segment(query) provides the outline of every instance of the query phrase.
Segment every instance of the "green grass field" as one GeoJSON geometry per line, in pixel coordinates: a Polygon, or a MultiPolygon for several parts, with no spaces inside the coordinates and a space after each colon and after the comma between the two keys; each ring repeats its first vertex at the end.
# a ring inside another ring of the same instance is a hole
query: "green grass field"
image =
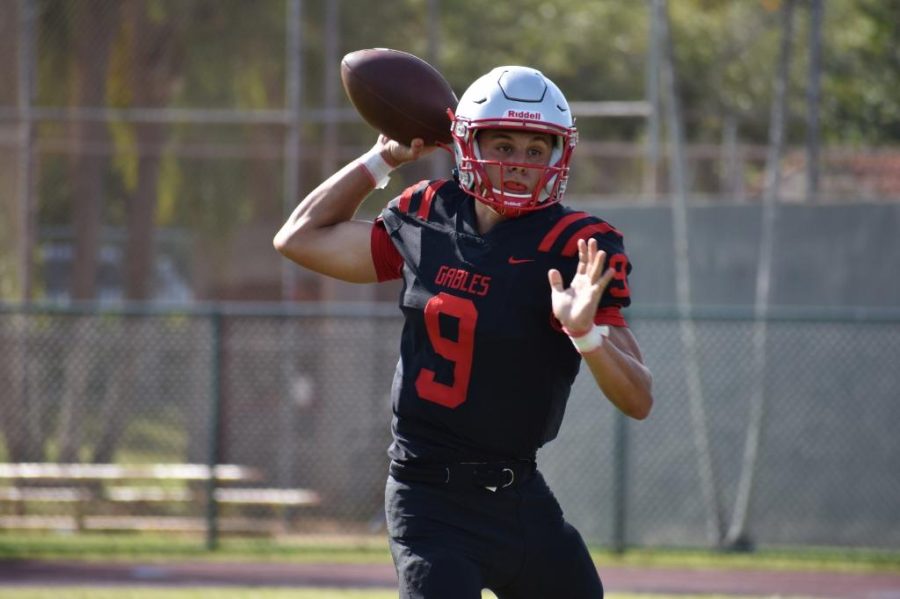
{"type": "MultiPolygon", "coordinates": [[[[178,561],[246,561],[320,563],[390,563],[386,540],[383,535],[359,536],[316,536],[270,539],[224,538],[218,550],[210,552],[205,549],[202,538],[195,536],[140,534],[104,534],[18,533],[0,531],[0,559],[76,559],[155,562],[178,561]]],[[[900,552],[825,549],[782,550],[766,549],[751,553],[729,553],[700,550],[633,549],[621,556],[598,548],[593,550],[594,559],[600,565],[681,567],[686,568],[740,568],[788,570],[875,571],[900,572],[900,552]]]]}
{"type": "MultiPolygon", "coordinates": [[[[50,587],[46,588],[32,588],[0,589],[0,599],[396,599],[397,591],[380,591],[329,589],[277,589],[255,588],[223,588],[219,587],[172,589],[154,589],[121,587],[103,588],[50,587]]],[[[726,595],[659,595],[610,593],[605,596],[611,599],[731,599],[726,595]]],[[[495,595],[486,592],[482,599],[493,599],[495,595]]],[[[741,599],[755,599],[743,595],[741,599]]]]}

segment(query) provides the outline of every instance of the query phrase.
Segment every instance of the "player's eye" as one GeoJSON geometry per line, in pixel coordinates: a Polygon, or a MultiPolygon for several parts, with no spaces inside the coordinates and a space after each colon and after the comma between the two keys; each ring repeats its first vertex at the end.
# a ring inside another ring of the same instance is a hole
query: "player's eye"
{"type": "Polygon", "coordinates": [[[544,148],[538,147],[532,147],[527,150],[527,156],[529,160],[542,160],[546,156],[546,152],[544,148]]]}

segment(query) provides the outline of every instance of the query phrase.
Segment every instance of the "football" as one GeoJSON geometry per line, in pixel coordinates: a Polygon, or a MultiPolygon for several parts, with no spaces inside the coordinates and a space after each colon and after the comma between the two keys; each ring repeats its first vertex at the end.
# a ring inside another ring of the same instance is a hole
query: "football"
{"type": "Polygon", "coordinates": [[[453,140],[450,134],[450,120],[446,109],[456,109],[458,100],[451,87],[441,74],[427,62],[411,54],[391,49],[378,48],[359,50],[345,55],[341,63],[341,79],[347,95],[361,117],[370,125],[385,135],[407,145],[415,138],[422,138],[427,145],[448,144],[453,140]]]}

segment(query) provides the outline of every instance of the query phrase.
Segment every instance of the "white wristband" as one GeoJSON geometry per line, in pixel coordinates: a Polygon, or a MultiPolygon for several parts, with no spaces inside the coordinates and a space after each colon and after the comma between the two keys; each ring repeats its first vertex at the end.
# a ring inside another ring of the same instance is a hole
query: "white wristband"
{"type": "Polygon", "coordinates": [[[390,178],[389,175],[394,168],[384,159],[379,150],[373,148],[356,160],[357,164],[363,168],[365,172],[369,175],[376,189],[383,189],[388,183],[390,178]]]}
{"type": "Polygon", "coordinates": [[[609,334],[609,327],[606,325],[600,325],[592,324],[592,328],[583,333],[574,336],[572,332],[564,328],[564,332],[569,335],[570,339],[578,352],[584,355],[601,347],[605,339],[609,334]]]}

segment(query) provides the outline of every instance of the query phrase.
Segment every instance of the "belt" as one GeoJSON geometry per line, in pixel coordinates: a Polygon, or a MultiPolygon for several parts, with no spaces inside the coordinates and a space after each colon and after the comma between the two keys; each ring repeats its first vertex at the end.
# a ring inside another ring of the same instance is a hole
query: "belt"
{"type": "Polygon", "coordinates": [[[495,462],[468,462],[444,464],[428,464],[392,461],[389,470],[392,477],[401,482],[421,482],[463,488],[475,486],[482,487],[494,492],[500,489],[512,488],[524,483],[532,477],[536,469],[536,464],[532,459],[495,462]]]}

